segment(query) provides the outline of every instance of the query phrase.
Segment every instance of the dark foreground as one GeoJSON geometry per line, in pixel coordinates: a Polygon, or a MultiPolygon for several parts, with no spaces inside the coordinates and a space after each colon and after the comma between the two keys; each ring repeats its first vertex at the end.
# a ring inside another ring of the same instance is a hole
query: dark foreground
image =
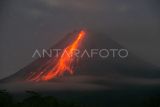
{"type": "MultiPolygon", "coordinates": [[[[96,103],[100,101],[99,97],[103,98],[102,97],[104,96],[100,96],[94,95],[92,96],[91,100],[88,96],[83,96],[83,100],[87,101],[85,102],[91,102],[89,103],[84,103],[75,99],[76,100],[72,99],[72,100],[68,98],[63,99],[63,98],[54,97],[53,95],[42,95],[33,91],[26,91],[25,97],[19,100],[15,100],[18,95],[16,96],[13,95],[8,92],[9,91],[4,90],[0,90],[0,107],[160,107],[160,96],[158,95],[150,95],[144,96],[146,95],[142,95],[136,96],[138,95],[131,95],[132,97],[122,95],[114,96],[107,95],[110,96],[107,100],[105,97],[103,99],[104,104],[100,103],[102,104],[96,103]],[[95,97],[94,100],[92,98],[94,97],[95,97]],[[97,102],[96,100],[97,98],[97,102]]],[[[105,94],[103,95],[105,96],[105,94]]]]}

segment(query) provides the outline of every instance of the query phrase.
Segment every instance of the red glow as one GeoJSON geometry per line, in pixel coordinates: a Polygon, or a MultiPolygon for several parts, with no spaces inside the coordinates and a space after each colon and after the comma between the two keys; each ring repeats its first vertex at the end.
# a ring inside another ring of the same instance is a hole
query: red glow
{"type": "MultiPolygon", "coordinates": [[[[32,74],[30,78],[28,79],[31,81],[45,81],[50,80],[56,77],[62,76],[64,73],[65,72],[70,72],[68,73],[73,74],[74,70],[73,72],[73,63],[75,59],[75,56],[73,55],[73,51],[79,48],[79,47],[81,43],[84,38],[85,34],[86,34],[84,30],[81,30],[77,35],[76,39],[69,45],[65,48],[59,58],[54,66],[48,71],[45,70],[44,72],[43,70],[37,74],[36,72],[36,74],[32,74]],[[68,53],[66,54],[65,55],[65,50],[68,53]],[[33,75],[35,76],[32,76],[33,75]]],[[[52,63],[51,61],[48,62],[52,63]]]]}
{"type": "Polygon", "coordinates": [[[55,77],[60,76],[66,71],[69,71],[70,74],[73,74],[72,67],[72,63],[74,59],[74,56],[71,54],[73,54],[73,50],[77,49],[80,44],[80,43],[84,37],[85,33],[86,32],[82,31],[78,34],[78,36],[74,42],[70,45],[65,48],[65,50],[66,50],[68,54],[62,54],[55,67],[45,75],[42,79],[45,80],[49,80],[55,77]]]}

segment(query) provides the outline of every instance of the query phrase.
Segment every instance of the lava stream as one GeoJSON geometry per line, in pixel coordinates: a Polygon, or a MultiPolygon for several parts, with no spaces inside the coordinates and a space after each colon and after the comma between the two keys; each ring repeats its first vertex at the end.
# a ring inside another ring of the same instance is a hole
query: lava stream
{"type": "MultiPolygon", "coordinates": [[[[64,72],[70,72],[68,73],[73,74],[74,70],[73,72],[73,63],[75,60],[75,56],[72,54],[74,54],[74,50],[77,50],[79,47],[86,34],[84,30],[81,30],[77,35],[77,36],[74,41],[65,48],[64,49],[60,56],[55,65],[54,65],[50,64],[46,66],[46,69],[39,72],[38,75],[36,72],[36,75],[30,77],[29,80],[32,81],[45,81],[50,80],[56,77],[58,77],[64,74],[64,72]],[[50,70],[46,70],[48,66],[49,68],[52,65],[52,68],[50,70]],[[67,54],[65,53],[66,51],[67,53],[67,54]]],[[[52,63],[51,61],[50,63],[52,63]]]]}

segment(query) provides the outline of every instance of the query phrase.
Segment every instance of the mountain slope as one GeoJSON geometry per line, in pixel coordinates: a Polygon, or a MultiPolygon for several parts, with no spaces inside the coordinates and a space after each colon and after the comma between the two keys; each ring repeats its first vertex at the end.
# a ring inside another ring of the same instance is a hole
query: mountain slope
{"type": "MultiPolygon", "coordinates": [[[[67,75],[69,74],[64,74],[64,76],[59,78],[56,78],[49,81],[55,83],[59,83],[59,82],[64,84],[68,83],[68,85],[73,85],[70,83],[74,83],[74,85],[78,83],[89,83],[87,84],[102,86],[101,88],[106,86],[117,87],[121,85],[123,86],[146,85],[160,85],[160,82],[158,82],[160,77],[160,73],[159,68],[147,62],[146,62],[139,58],[134,55],[129,51],[129,53],[128,57],[123,59],[118,57],[115,58],[111,57],[106,58],[94,57],[95,58],[84,57],[79,59],[78,63],[75,63],[75,68],[74,66],[75,74],[72,76],[67,75]]],[[[124,47],[112,40],[113,39],[108,38],[106,34],[97,33],[90,31],[91,32],[87,32],[87,37],[86,35],[83,45],[82,43],[81,51],[95,49],[124,49],[124,47]]],[[[23,68],[13,75],[10,76],[1,80],[1,83],[17,82],[21,82],[26,81],[26,79],[30,74],[32,72],[41,72],[37,70],[40,66],[44,65],[51,58],[47,57],[44,57],[46,58],[40,58],[34,61],[30,64],[23,68]]],[[[75,36],[74,36],[77,31],[71,33],[66,36],[62,40],[52,47],[53,48],[65,48],[69,43],[73,41],[75,36]]],[[[80,84],[81,85],[76,87],[82,87],[85,85],[80,86],[82,85],[80,84]]]]}

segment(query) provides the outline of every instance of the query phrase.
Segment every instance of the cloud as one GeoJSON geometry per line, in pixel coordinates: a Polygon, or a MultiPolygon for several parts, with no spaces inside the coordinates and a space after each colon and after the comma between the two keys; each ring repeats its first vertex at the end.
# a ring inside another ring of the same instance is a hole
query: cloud
{"type": "Polygon", "coordinates": [[[128,2],[127,3],[123,1],[121,2],[120,2],[116,0],[91,0],[93,1],[87,0],[39,0],[36,2],[38,2],[46,6],[47,8],[54,9],[56,8],[57,9],[76,11],[87,12],[89,12],[97,14],[97,15],[102,12],[103,13],[109,13],[107,14],[114,13],[125,13],[129,11],[134,9],[131,5],[133,4],[128,2]]]}
{"type": "Polygon", "coordinates": [[[40,2],[51,8],[60,8],[65,9],[63,8],[68,9],[75,10],[90,11],[98,11],[102,9],[102,3],[97,0],[91,0],[93,1],[87,0],[40,0],[40,2]]]}
{"type": "Polygon", "coordinates": [[[117,7],[117,11],[124,13],[125,12],[129,11],[131,7],[127,5],[119,5],[121,6],[117,7]]]}
{"type": "Polygon", "coordinates": [[[110,76],[98,76],[80,75],[76,75],[74,76],[69,76],[61,78],[48,82],[16,82],[10,83],[0,84],[1,89],[6,89],[12,92],[23,92],[27,90],[31,90],[46,91],[99,91],[104,90],[119,89],[132,86],[139,86],[141,87],[146,86],[150,87],[153,86],[157,86],[160,84],[159,79],[155,79],[139,78],[127,77],[122,75],[110,76]],[[21,88],[18,88],[19,87],[21,88]]]}

